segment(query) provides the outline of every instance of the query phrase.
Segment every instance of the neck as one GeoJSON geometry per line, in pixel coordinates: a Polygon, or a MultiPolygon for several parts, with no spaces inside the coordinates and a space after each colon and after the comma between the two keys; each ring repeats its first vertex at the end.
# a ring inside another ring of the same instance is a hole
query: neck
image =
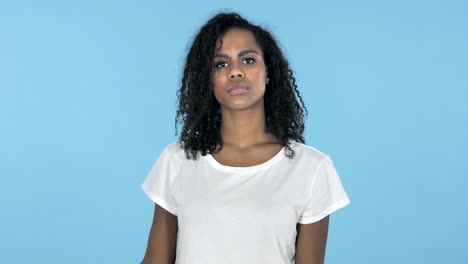
{"type": "Polygon", "coordinates": [[[277,142],[274,136],[266,132],[265,115],[263,104],[262,107],[258,107],[240,111],[238,110],[234,111],[222,109],[222,119],[221,132],[223,139],[225,145],[233,146],[240,149],[246,149],[254,145],[277,142]]]}

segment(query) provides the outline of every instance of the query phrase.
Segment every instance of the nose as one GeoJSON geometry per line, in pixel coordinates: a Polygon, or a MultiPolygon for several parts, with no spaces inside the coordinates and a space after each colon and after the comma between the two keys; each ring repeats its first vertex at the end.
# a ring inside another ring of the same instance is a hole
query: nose
{"type": "Polygon", "coordinates": [[[242,78],[244,77],[244,73],[241,68],[234,63],[233,62],[231,69],[231,73],[230,71],[229,78],[231,79],[238,78],[242,78]]]}

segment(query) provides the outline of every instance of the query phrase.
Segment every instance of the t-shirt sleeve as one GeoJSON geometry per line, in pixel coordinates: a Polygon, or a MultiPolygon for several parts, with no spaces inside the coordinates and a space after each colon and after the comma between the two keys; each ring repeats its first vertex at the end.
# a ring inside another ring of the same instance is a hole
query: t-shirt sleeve
{"type": "Polygon", "coordinates": [[[161,153],[141,186],[141,187],[146,194],[151,200],[171,213],[176,215],[176,204],[172,192],[171,186],[173,178],[173,174],[174,170],[173,168],[174,164],[172,164],[169,151],[167,146],[161,153]]]}
{"type": "Polygon", "coordinates": [[[345,191],[338,174],[330,157],[326,155],[326,158],[322,160],[315,173],[312,183],[310,200],[299,219],[298,223],[303,224],[307,224],[319,221],[328,215],[350,203],[350,201],[345,191]]]}

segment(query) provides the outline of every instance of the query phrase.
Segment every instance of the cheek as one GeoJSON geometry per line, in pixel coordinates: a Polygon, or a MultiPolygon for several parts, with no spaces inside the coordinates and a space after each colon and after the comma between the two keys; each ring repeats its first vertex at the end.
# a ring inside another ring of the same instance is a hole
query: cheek
{"type": "Polygon", "coordinates": [[[218,71],[214,70],[212,74],[212,80],[214,80],[218,78],[220,74],[218,71]]]}
{"type": "Polygon", "coordinates": [[[214,91],[215,93],[222,85],[222,81],[221,83],[220,78],[215,77],[213,78],[212,79],[212,83],[214,91]]]}
{"type": "Polygon", "coordinates": [[[260,70],[259,72],[258,70],[256,77],[257,75],[257,82],[259,85],[262,84],[266,84],[266,82],[267,76],[265,71],[260,70]]]}
{"type": "Polygon", "coordinates": [[[213,92],[214,96],[219,103],[220,97],[220,90],[223,85],[219,78],[214,77],[212,80],[213,92]]]}

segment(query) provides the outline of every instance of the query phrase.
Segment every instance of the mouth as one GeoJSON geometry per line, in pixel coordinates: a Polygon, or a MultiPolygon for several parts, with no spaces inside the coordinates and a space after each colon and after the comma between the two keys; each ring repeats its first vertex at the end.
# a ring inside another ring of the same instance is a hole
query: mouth
{"type": "Polygon", "coordinates": [[[232,95],[238,95],[245,94],[249,88],[248,86],[242,83],[234,83],[229,87],[228,92],[229,93],[232,95]]]}

